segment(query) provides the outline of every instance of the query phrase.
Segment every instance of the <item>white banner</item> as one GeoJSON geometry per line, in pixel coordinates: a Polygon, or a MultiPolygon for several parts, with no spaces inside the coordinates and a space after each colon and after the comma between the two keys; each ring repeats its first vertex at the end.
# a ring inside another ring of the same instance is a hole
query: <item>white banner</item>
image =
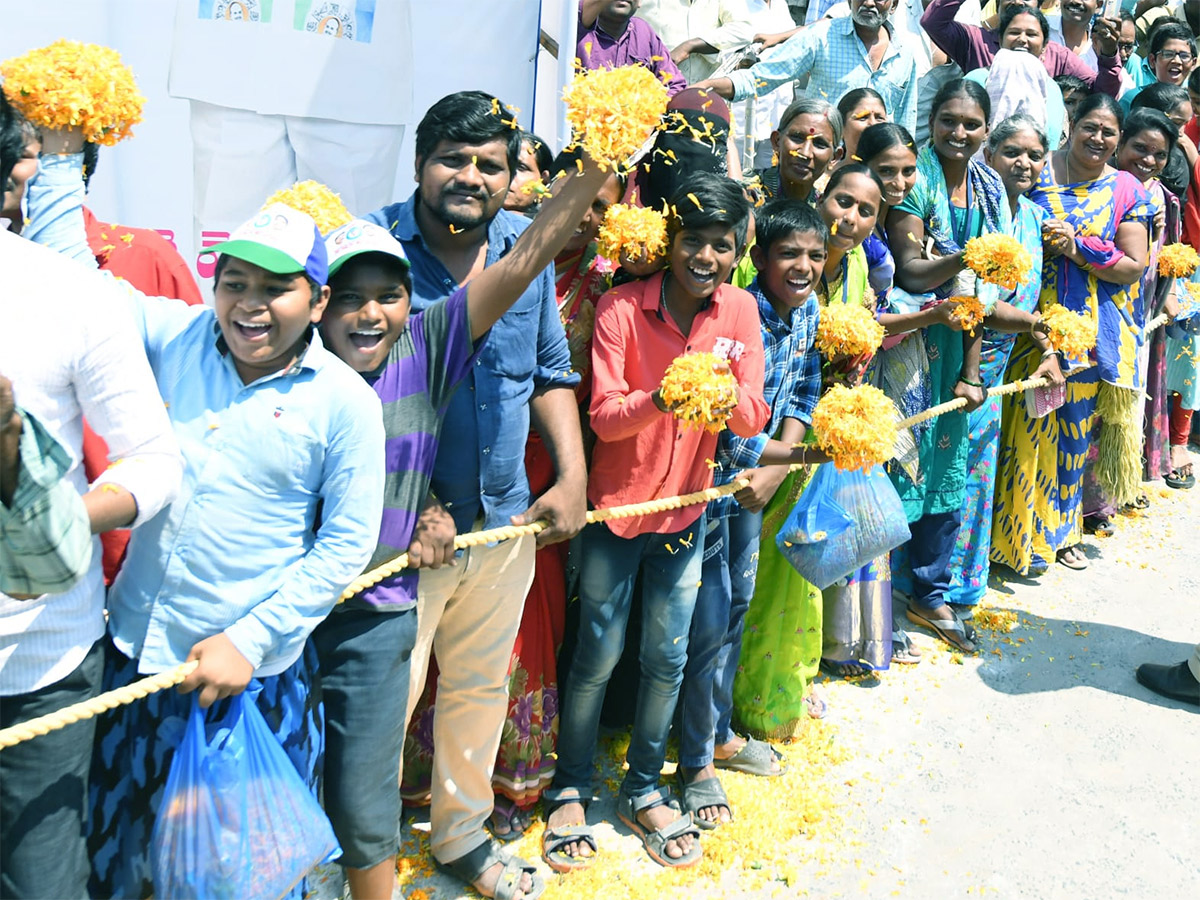
{"type": "MultiPolygon", "coordinates": [[[[300,85],[272,83],[270,75],[247,76],[245,109],[270,108],[263,95],[313,96],[312,108],[325,115],[331,114],[325,89],[333,82],[355,111],[350,121],[362,121],[361,109],[377,102],[380,123],[405,125],[392,199],[405,199],[413,190],[413,150],[416,124],[429,106],[444,95],[464,89],[481,89],[520,109],[518,120],[528,129],[536,117],[546,140],[556,148],[561,144],[557,123],[561,71],[557,60],[538,45],[541,28],[555,41],[569,20],[568,53],[574,58],[574,0],[184,0],[179,0],[179,13],[228,21],[205,22],[202,27],[252,28],[236,34],[235,46],[206,45],[206,57],[190,56],[186,92],[195,97],[196,86],[211,81],[215,102],[231,103],[240,93],[226,75],[246,62],[234,53],[293,53],[313,70],[300,85]],[[359,63],[350,55],[361,47],[320,43],[322,35],[378,44],[387,52],[359,63]],[[410,85],[396,84],[396,71],[412,72],[410,85]],[[412,62],[397,68],[396,57],[408,56],[412,62]],[[400,34],[398,46],[387,39],[400,34]]],[[[133,70],[147,101],[144,120],[133,137],[115,148],[102,148],[87,203],[100,219],[160,230],[194,266],[203,238],[192,230],[195,189],[189,101],[168,95],[177,6],[164,0],[46,0],[24,6],[20,17],[7,17],[0,33],[0,59],[64,38],[99,43],[116,48],[133,70]]],[[[248,71],[270,73],[270,65],[248,71]]]]}

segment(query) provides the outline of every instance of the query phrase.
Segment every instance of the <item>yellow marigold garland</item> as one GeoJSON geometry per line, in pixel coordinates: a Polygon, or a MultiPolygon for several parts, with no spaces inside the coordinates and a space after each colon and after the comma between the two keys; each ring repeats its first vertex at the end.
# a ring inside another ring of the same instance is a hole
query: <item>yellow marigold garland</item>
{"type": "Polygon", "coordinates": [[[353,217],[338,195],[325,185],[314,180],[305,180],[294,184],[289,188],[276,191],[263,203],[264,207],[274,203],[281,203],[309,215],[314,221],[322,236],[351,221],[353,217]]]}
{"type": "Polygon", "coordinates": [[[1045,327],[1048,339],[1053,349],[1076,361],[1083,361],[1096,343],[1098,335],[1098,324],[1092,316],[1076,314],[1060,304],[1054,304],[1042,315],[1041,322],[1045,327]]]}
{"type": "Polygon", "coordinates": [[[990,233],[967,241],[963,260],[965,265],[973,271],[985,282],[998,285],[1008,290],[1013,290],[1029,278],[1033,267],[1032,256],[1019,241],[1009,235],[990,233]]]}
{"type": "Polygon", "coordinates": [[[725,360],[710,352],[699,352],[678,356],[667,369],[661,382],[661,396],[664,403],[672,408],[675,416],[690,426],[716,433],[724,428],[728,416],[719,412],[733,407],[737,382],[731,372],[718,370],[726,364],[725,360]]]}
{"type": "Polygon", "coordinates": [[[645,142],[654,129],[658,127],[667,108],[668,94],[666,87],[648,68],[640,65],[579,71],[563,93],[567,119],[573,130],[575,141],[603,169],[624,170],[627,166],[627,161],[645,142]]]}
{"type": "Polygon", "coordinates": [[[950,315],[962,324],[962,329],[973,336],[977,327],[984,321],[985,311],[982,303],[978,297],[967,295],[950,297],[946,302],[954,304],[955,308],[950,315]]]}
{"type": "Polygon", "coordinates": [[[894,404],[881,390],[870,385],[862,385],[852,388],[836,384],[819,401],[811,418],[818,447],[828,454],[839,470],[869,469],[892,458],[897,436],[898,413],[894,404]]]}
{"type": "Polygon", "coordinates": [[[80,128],[87,141],[111,147],[131,134],[133,126],[141,122],[145,98],[138,89],[132,72],[116,50],[104,46],[60,39],[49,45],[12,58],[0,64],[4,93],[15,108],[34,124],[53,129],[80,128]]]}
{"type": "Polygon", "coordinates": [[[1189,245],[1181,243],[1173,243],[1164,247],[1160,253],[1158,261],[1158,272],[1161,277],[1190,277],[1200,264],[1200,254],[1189,245]]]}
{"type": "Polygon", "coordinates": [[[857,357],[874,354],[882,344],[885,331],[869,310],[856,304],[831,303],[821,307],[816,344],[821,353],[828,357],[857,357]]]}
{"type": "Polygon", "coordinates": [[[663,214],[651,208],[619,203],[609,207],[599,230],[597,239],[599,255],[616,262],[624,253],[636,259],[644,252],[647,259],[653,259],[663,254],[667,246],[667,224],[663,214]]]}

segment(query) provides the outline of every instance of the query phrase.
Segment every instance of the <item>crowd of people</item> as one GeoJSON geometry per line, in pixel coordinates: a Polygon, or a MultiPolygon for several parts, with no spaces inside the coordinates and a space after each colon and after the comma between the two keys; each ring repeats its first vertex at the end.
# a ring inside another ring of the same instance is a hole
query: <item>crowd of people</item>
{"type": "MultiPolygon", "coordinates": [[[[993,563],[1032,578],[1055,566],[1085,570],[1084,534],[1112,535],[1121,509],[1148,508],[1147,481],[1190,490],[1200,348],[1187,320],[1196,278],[1159,276],[1159,253],[1171,243],[1200,247],[1200,79],[1192,7],[1145,0],[1107,19],[1094,0],[1065,0],[1057,11],[1014,0],[988,10],[956,0],[894,6],[894,0],[811,1],[806,24],[779,30],[782,0],[581,0],[577,53],[583,67],[648,66],[672,93],[667,120],[651,151],[628,173],[513,128],[501,101],[477,90],[448,95],[426,112],[416,131],[416,191],[322,234],[316,212],[271,202],[221,244],[208,304],[168,243],[150,233],[98,221],[83,203],[98,153],[78,132],[34,127],[0,95],[0,175],[9,230],[0,234],[0,723],[4,728],[189,661],[197,664],[181,685],[0,752],[0,894],[16,897],[151,896],[150,835],[191,704],[214,711],[246,691],[334,826],[351,897],[392,897],[403,804],[429,804],[432,857],[486,897],[532,900],[545,888],[537,867],[505,850],[542,807],[544,863],[560,874],[587,867],[605,849],[588,820],[605,699],[633,727],[616,812],[661,866],[689,866],[703,855],[703,835],[734,816],[719,773],[782,774],[777,744],[827,712],[815,676],[853,677],[922,662],[905,628],[916,625],[963,654],[978,649],[971,611],[984,599],[993,563]],[[957,397],[966,408],[901,429],[888,470],[912,538],[822,591],[791,567],[774,540],[826,457],[811,430],[815,404],[832,385],[877,385],[905,418],[957,397]],[[660,385],[675,358],[713,352],[736,381],[719,434],[681,421],[660,385]],[[667,210],[667,249],[605,259],[597,242],[607,211],[622,202],[667,210]],[[815,342],[822,311],[839,303],[866,307],[886,332],[879,352],[852,358],[822,355],[815,342]],[[963,261],[968,240],[997,233],[1016,239],[1033,260],[1015,291],[983,283],[963,261]],[[1057,305],[1096,321],[1099,337],[1085,364],[1055,352],[1041,317],[1057,305]],[[733,483],[749,483],[715,501],[588,525],[586,512],[733,483]],[[455,550],[455,535],[535,522],[541,532],[455,550]],[[338,601],[352,581],[404,552],[410,566],[338,601]],[[966,331],[949,298],[978,297],[983,326],[966,331]],[[998,398],[987,390],[1037,376],[1048,386],[998,398]],[[673,784],[661,780],[670,735],[679,741],[673,784]]],[[[1138,670],[1150,689],[1200,706],[1200,645],[1190,662],[1138,670]]]]}

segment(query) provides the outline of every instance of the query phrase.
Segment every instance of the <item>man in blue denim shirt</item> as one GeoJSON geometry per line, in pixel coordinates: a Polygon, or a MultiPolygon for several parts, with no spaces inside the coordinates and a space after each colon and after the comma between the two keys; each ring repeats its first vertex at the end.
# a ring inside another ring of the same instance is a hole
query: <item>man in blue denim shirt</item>
{"type": "MultiPolygon", "coordinates": [[[[418,587],[418,636],[411,667],[409,716],[423,690],[431,650],[436,649],[440,670],[434,731],[431,820],[433,853],[440,862],[475,866],[474,887],[492,897],[503,865],[487,855],[492,848],[482,829],[494,806],[490,774],[507,712],[507,671],[526,593],[532,581],[535,544],[533,537],[465,551],[456,559],[451,543],[454,533],[544,519],[550,523],[536,544],[567,540],[582,528],[586,513],[586,471],[570,356],[556,305],[552,270],[548,268],[494,327],[473,371],[451,400],[427,502],[409,556],[425,568],[418,587]],[[524,467],[525,446],[531,419],[556,462],[558,481],[532,504],[524,467]]],[[[402,243],[411,265],[413,310],[419,311],[458,288],[509,251],[528,221],[502,209],[521,145],[509,111],[489,94],[463,91],[444,98],[428,111],[416,131],[416,193],[405,202],[389,206],[365,217],[385,227],[402,243]]],[[[526,875],[520,891],[531,889],[526,875]]]]}

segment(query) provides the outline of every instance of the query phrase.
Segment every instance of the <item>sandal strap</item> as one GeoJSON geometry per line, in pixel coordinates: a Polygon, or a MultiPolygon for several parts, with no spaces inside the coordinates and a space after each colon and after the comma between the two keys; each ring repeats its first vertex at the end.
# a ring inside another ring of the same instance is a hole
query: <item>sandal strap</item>
{"type": "Polygon", "coordinates": [[[579,788],[569,786],[560,788],[550,788],[543,790],[542,797],[545,807],[545,816],[548,817],[557,808],[570,803],[578,803],[584,807],[585,811],[594,798],[594,794],[586,796],[579,788]]]}
{"type": "Polygon", "coordinates": [[[531,886],[530,890],[522,894],[524,900],[534,900],[544,891],[545,885],[535,866],[518,857],[512,856],[506,860],[496,884],[493,900],[513,900],[520,889],[521,877],[528,872],[530,876],[531,886]]]}
{"type": "Polygon", "coordinates": [[[659,842],[659,852],[665,847],[666,842],[689,834],[699,838],[701,834],[699,827],[694,824],[690,814],[684,814],[670,823],[650,833],[649,837],[659,842]]]}
{"type": "Polygon", "coordinates": [[[636,797],[625,796],[634,817],[642,812],[660,806],[669,806],[678,810],[678,804],[673,801],[672,794],[669,787],[661,787],[636,797]]]}
{"type": "Polygon", "coordinates": [[[694,814],[707,807],[718,806],[723,806],[732,813],[732,807],[724,790],[720,779],[716,777],[709,777],[701,780],[685,784],[680,778],[680,789],[685,809],[694,814]]]}
{"type": "Polygon", "coordinates": [[[548,855],[556,852],[566,845],[571,843],[582,842],[588,844],[594,853],[599,853],[599,847],[591,826],[584,824],[557,827],[553,829],[548,828],[544,831],[542,839],[543,845],[543,852],[548,855]]]}

